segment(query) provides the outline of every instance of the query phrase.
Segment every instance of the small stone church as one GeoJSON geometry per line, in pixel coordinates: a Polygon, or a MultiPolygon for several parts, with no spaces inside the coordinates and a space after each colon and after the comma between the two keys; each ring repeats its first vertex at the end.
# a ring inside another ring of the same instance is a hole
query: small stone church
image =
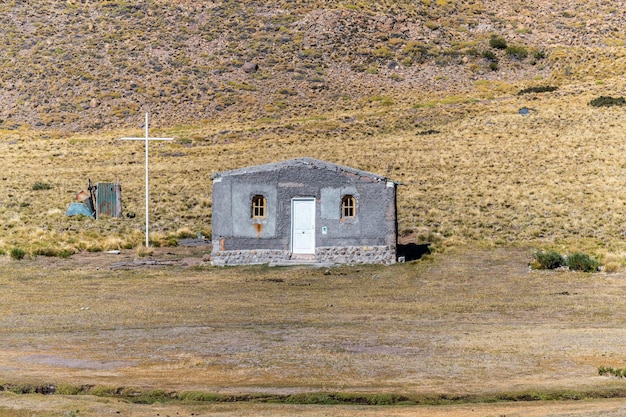
{"type": "Polygon", "coordinates": [[[397,183],[383,176],[311,158],[300,158],[285,161],[215,173],[213,179],[212,224],[212,265],[230,265],[297,262],[312,262],[334,264],[378,263],[389,264],[396,262],[397,231],[396,195],[397,183]]]}

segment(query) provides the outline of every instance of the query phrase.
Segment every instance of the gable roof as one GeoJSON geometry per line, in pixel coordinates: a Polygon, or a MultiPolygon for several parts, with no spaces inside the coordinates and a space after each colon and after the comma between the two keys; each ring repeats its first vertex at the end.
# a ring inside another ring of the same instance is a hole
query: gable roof
{"type": "Polygon", "coordinates": [[[241,175],[279,170],[284,168],[299,167],[314,169],[323,169],[333,171],[339,173],[347,173],[369,178],[378,181],[392,181],[386,177],[369,172],[312,158],[306,157],[302,157],[283,161],[225,171],[215,173],[213,176],[214,179],[224,177],[241,175]]]}

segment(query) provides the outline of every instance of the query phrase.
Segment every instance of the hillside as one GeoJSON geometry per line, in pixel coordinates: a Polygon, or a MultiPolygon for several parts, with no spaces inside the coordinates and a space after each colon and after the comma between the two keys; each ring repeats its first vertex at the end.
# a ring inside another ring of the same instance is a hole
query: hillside
{"type": "Polygon", "coordinates": [[[24,127],[42,130],[88,131],[138,125],[145,110],[158,115],[154,122],[164,126],[183,125],[219,119],[245,120],[274,119],[329,112],[357,112],[380,95],[413,104],[427,98],[455,95],[490,98],[495,92],[480,92],[481,81],[505,82],[508,87],[494,95],[514,92],[527,85],[547,82],[557,85],[591,77],[605,78],[621,73],[624,55],[621,49],[626,11],[609,2],[594,0],[585,2],[464,0],[382,1],[377,2],[292,0],[250,1],[136,1],[113,0],[27,1],[15,0],[0,3],[0,62],[0,98],[3,103],[0,115],[4,129],[24,127]],[[509,50],[489,46],[493,34],[504,40],[509,50]]]}
{"type": "Polygon", "coordinates": [[[5,46],[0,52],[0,145],[5,171],[0,178],[0,254],[21,246],[31,254],[60,254],[137,247],[142,243],[144,195],[142,155],[138,147],[118,141],[121,136],[142,135],[143,112],[151,111],[152,134],[176,138],[174,142],[151,145],[151,237],[159,244],[172,244],[175,237],[210,235],[212,172],[304,156],[313,157],[385,175],[401,183],[398,200],[399,231],[404,239],[433,243],[433,249],[476,242],[482,245],[522,244],[533,248],[552,247],[563,253],[584,249],[606,260],[616,255],[623,264],[626,196],[621,190],[626,166],[622,108],[592,107],[588,103],[599,96],[626,96],[624,33],[625,11],[604,1],[437,1],[319,2],[301,0],[260,2],[158,1],[14,1],[0,3],[0,38],[5,46]],[[122,181],[125,219],[84,220],[65,217],[65,209],[90,178],[95,182],[122,181]]]}

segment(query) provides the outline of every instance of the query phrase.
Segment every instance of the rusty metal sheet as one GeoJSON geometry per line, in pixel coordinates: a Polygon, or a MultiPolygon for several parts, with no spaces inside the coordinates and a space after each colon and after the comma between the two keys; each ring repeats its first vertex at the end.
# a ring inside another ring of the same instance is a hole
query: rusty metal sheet
{"type": "Polygon", "coordinates": [[[96,198],[97,216],[104,215],[117,218],[122,217],[121,188],[121,184],[117,183],[98,183],[97,186],[96,198]]]}

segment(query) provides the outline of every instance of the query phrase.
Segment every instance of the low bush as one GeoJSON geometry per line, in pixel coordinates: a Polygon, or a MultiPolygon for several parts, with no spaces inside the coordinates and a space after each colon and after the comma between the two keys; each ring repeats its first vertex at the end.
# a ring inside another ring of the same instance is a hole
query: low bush
{"type": "Polygon", "coordinates": [[[616,98],[609,96],[601,96],[597,98],[590,101],[589,105],[596,107],[622,106],[626,105],[626,100],[622,97],[616,98]]]}
{"type": "MultiPolygon", "coordinates": [[[[428,129],[416,133],[416,135],[422,136],[429,135],[439,134],[440,132],[440,131],[433,129],[428,129]]],[[[414,230],[408,229],[406,230],[411,230],[406,233],[409,234],[414,230]]]]}
{"type": "Polygon", "coordinates": [[[555,269],[565,265],[565,260],[561,255],[556,252],[552,251],[536,251],[533,256],[533,261],[530,266],[534,269],[555,269]]]}
{"type": "Polygon", "coordinates": [[[626,377],[626,369],[608,367],[600,366],[598,369],[598,374],[601,376],[613,376],[618,378],[622,378],[626,377]]]}
{"type": "Polygon", "coordinates": [[[537,93],[550,92],[554,91],[558,89],[558,87],[552,86],[538,86],[534,87],[531,87],[523,89],[519,92],[518,91],[518,95],[522,95],[530,93],[537,93]]]}
{"type": "Polygon", "coordinates": [[[498,58],[496,54],[492,51],[487,50],[482,52],[482,57],[488,61],[493,62],[498,62],[498,58]]]}
{"type": "Polygon", "coordinates": [[[37,191],[38,190],[49,190],[52,188],[50,184],[42,182],[37,182],[33,184],[32,189],[33,190],[37,191]]]}
{"type": "Polygon", "coordinates": [[[506,47],[506,52],[508,56],[514,59],[524,60],[527,56],[528,58],[528,51],[526,47],[522,45],[512,45],[506,47]]]}
{"type": "Polygon", "coordinates": [[[501,35],[497,35],[493,34],[495,35],[491,35],[489,43],[491,47],[497,49],[501,49],[503,50],[507,48],[507,43],[505,39],[501,35]]]}
{"type": "Polygon", "coordinates": [[[26,253],[23,249],[16,247],[15,247],[11,249],[10,254],[11,258],[16,260],[20,260],[24,258],[26,254],[26,253]]]}
{"type": "Polygon", "coordinates": [[[567,265],[570,270],[586,272],[596,272],[598,269],[598,261],[589,257],[589,255],[581,253],[573,253],[567,257],[567,265]]]}

